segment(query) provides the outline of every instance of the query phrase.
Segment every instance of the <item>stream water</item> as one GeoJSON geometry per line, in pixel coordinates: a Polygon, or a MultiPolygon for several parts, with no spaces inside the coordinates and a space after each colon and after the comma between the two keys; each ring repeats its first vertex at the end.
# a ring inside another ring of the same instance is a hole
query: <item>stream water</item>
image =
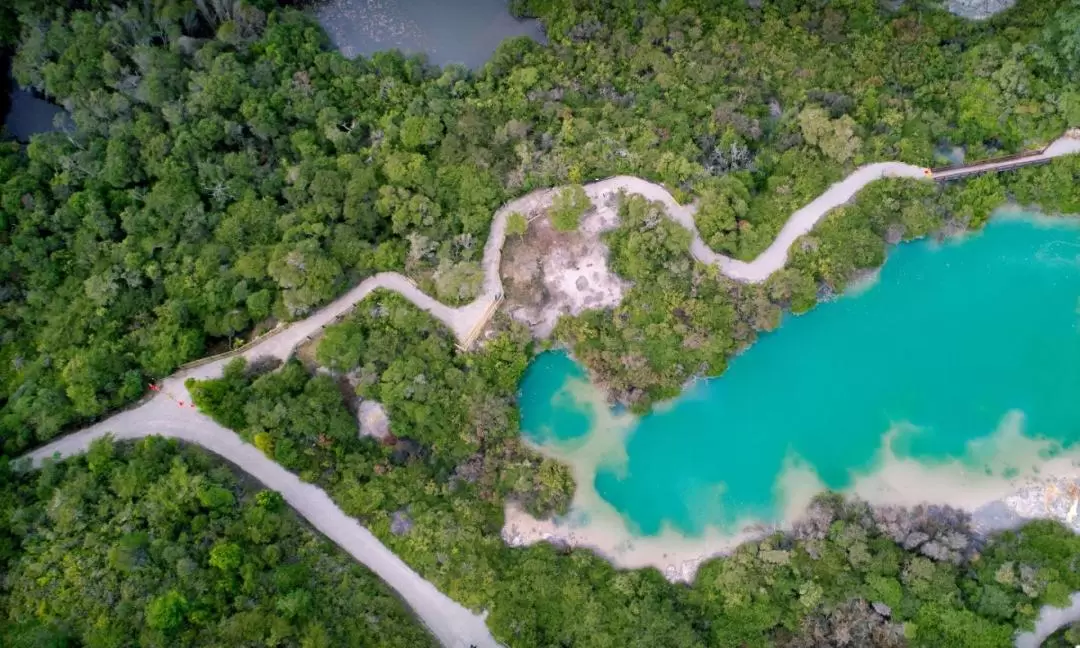
{"type": "Polygon", "coordinates": [[[959,465],[974,475],[1007,477],[1069,449],[1080,437],[1080,228],[1075,220],[1028,216],[995,219],[980,233],[944,243],[922,242],[897,247],[873,283],[799,317],[791,317],[733,361],[723,377],[696,382],[678,398],[639,418],[610,410],[577,363],[562,352],[548,352],[535,359],[522,382],[522,427],[528,440],[574,464],[577,476],[591,479],[597,495],[619,513],[636,536],[656,535],[666,527],[691,537],[713,528],[730,531],[749,521],[779,521],[793,489],[848,488],[858,476],[874,473],[889,461],[913,459],[926,466],[959,465]]]}

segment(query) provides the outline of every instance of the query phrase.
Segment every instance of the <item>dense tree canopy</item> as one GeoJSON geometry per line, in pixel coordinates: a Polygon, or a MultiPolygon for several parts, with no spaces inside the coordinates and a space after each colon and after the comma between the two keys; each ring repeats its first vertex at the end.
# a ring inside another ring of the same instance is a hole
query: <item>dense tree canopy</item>
{"type": "Polygon", "coordinates": [[[279,493],[256,489],[199,449],[179,446],[176,441],[152,437],[132,445],[113,445],[109,439],[97,442],[86,456],[54,464],[35,474],[0,474],[0,572],[0,644],[14,648],[38,646],[283,646],[378,646],[408,648],[436,645],[433,639],[378,578],[303,524],[283,503],[279,493]]]}
{"type": "Polygon", "coordinates": [[[701,197],[700,226],[709,244],[746,259],[767,246],[786,217],[855,164],[883,158],[930,164],[937,145],[965,145],[971,157],[1035,145],[1080,122],[1075,29],[1080,10],[1075,0],[1029,0],[987,23],[968,23],[919,1],[888,11],[876,0],[777,0],[704,6],[694,2],[595,3],[584,0],[527,0],[516,8],[542,17],[551,45],[511,38],[481,70],[439,69],[392,52],[352,61],[331,50],[323,32],[305,14],[264,1],[91,1],[6,4],[4,41],[18,40],[14,77],[70,109],[75,130],[38,136],[25,150],[6,144],[0,154],[0,315],[5,337],[0,359],[0,434],[9,453],[49,438],[76,421],[93,418],[139,396],[148,380],[280,320],[301,317],[365,275],[385,269],[405,270],[436,298],[453,303],[472,299],[483,280],[477,264],[494,210],[506,198],[538,186],[579,183],[604,174],[631,173],[662,182],[684,198],[701,197]]]}
{"type": "MultiPolygon", "coordinates": [[[[1040,522],[986,541],[972,534],[965,514],[942,509],[878,510],[829,496],[818,501],[805,520],[790,531],[741,546],[733,556],[706,561],[692,586],[669,584],[656,569],[621,571],[590,551],[546,545],[511,549],[500,537],[503,503],[519,500],[540,515],[564,507],[571,481],[555,464],[528,465],[513,436],[502,439],[493,431],[480,442],[475,455],[460,454],[456,439],[445,438],[470,424],[436,433],[423,425],[434,406],[446,417],[471,381],[483,381],[506,408],[513,400],[500,383],[512,388],[520,371],[526,339],[508,332],[490,343],[482,358],[456,356],[449,346],[422,351],[409,347],[446,334],[427,316],[394,296],[377,294],[359,307],[352,319],[330,329],[317,352],[322,362],[338,366],[339,391],[326,376],[309,376],[298,362],[262,376],[236,363],[223,379],[192,384],[199,404],[223,422],[230,421],[261,449],[328,490],[341,507],[357,517],[426,578],[468,606],[489,611],[489,624],[498,639],[508,646],[781,646],[793,648],[841,645],[844,637],[862,638],[861,646],[1011,646],[1014,631],[1032,619],[1041,603],[1061,604],[1080,584],[1080,539],[1055,523],[1040,522]],[[314,439],[289,423],[287,411],[323,408],[319,416],[334,421],[353,391],[388,399],[396,438],[381,446],[372,439],[314,439]],[[425,358],[422,381],[410,381],[417,391],[381,391],[393,384],[398,356],[425,358]],[[283,417],[264,444],[254,437],[253,419],[265,420],[276,409],[283,417]],[[280,440],[289,440],[290,455],[278,456],[280,440]],[[465,381],[453,390],[442,375],[465,381]]],[[[648,203],[631,201],[628,210],[649,209],[648,203]]]]}
{"type": "MultiPolygon", "coordinates": [[[[748,259],[768,245],[787,216],[857,164],[888,158],[929,165],[938,146],[964,145],[971,158],[1038,145],[1079,122],[1077,0],[1021,0],[1017,8],[983,24],[966,23],[918,0],[891,11],[876,0],[766,0],[756,2],[521,0],[514,7],[544,20],[551,45],[508,40],[481,70],[438,69],[391,52],[349,62],[306,15],[265,2],[93,1],[4,4],[0,42],[18,42],[14,76],[70,109],[76,129],[0,146],[0,436],[10,455],[139,397],[149,380],[281,320],[297,319],[376,270],[402,270],[449,304],[470,299],[481,284],[478,262],[493,212],[503,200],[536,187],[566,184],[567,227],[583,212],[578,184],[612,173],[640,174],[700,203],[698,227],[715,250],[748,259]]],[[[276,461],[322,487],[427,579],[488,618],[496,638],[511,646],[820,646],[824,645],[1005,646],[1041,605],[1080,588],[1077,538],[1045,522],[981,543],[961,517],[915,514],[900,526],[857,502],[819,501],[811,523],[706,563],[692,586],[670,584],[657,570],[618,570],[591,552],[548,545],[510,549],[500,536],[504,506],[511,501],[540,516],[566,511],[574,486],[568,467],[534,453],[518,438],[516,389],[533,349],[526,331],[501,318],[480,351],[460,352],[448,330],[397,295],[377,292],[318,339],[312,366],[234,361],[220,379],[190,384],[199,407],[276,461]],[[383,443],[357,434],[355,412],[362,400],[379,401],[389,413],[391,437],[383,443]]],[[[15,646],[69,642],[90,645],[420,645],[429,641],[372,579],[301,527],[272,493],[253,493],[198,452],[154,439],[133,446],[98,445],[87,456],[28,475],[0,474],[0,560],[5,574],[0,639],[15,646]]],[[[623,197],[620,226],[608,234],[613,270],[635,283],[621,306],[561,320],[555,334],[617,399],[640,409],[676,393],[686,379],[723,372],[729,358],[790,311],[803,312],[884,260],[889,244],[953,228],[978,227],[1006,197],[1060,211],[1080,212],[1080,158],[948,187],[899,180],[873,184],[795,245],[788,267],[760,286],[734,283],[688,255],[688,234],[641,197],[623,197]]]]}

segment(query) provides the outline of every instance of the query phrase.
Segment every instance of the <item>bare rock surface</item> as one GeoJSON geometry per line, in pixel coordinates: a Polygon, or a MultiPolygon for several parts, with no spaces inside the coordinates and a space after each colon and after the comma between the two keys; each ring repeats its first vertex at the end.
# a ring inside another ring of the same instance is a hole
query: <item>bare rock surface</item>
{"type": "Polygon", "coordinates": [[[980,20],[988,18],[1013,6],[1017,0],[948,0],[945,5],[950,12],[961,17],[974,20],[980,20]]]}
{"type": "Polygon", "coordinates": [[[386,411],[382,404],[372,400],[363,400],[357,408],[357,417],[360,437],[371,437],[383,442],[391,436],[389,419],[386,411]]]}
{"type": "Polygon", "coordinates": [[[810,615],[802,622],[799,635],[784,644],[786,648],[824,648],[859,647],[898,648],[907,645],[903,624],[889,621],[890,609],[879,602],[871,605],[862,599],[854,599],[838,606],[829,612],[810,615]]]}
{"type": "Polygon", "coordinates": [[[393,534],[398,536],[405,535],[413,528],[413,521],[405,509],[393,512],[392,516],[390,530],[393,534]]]}
{"type": "Polygon", "coordinates": [[[596,202],[582,218],[578,231],[560,232],[553,228],[543,208],[539,206],[526,217],[530,219],[529,228],[522,237],[508,237],[503,251],[501,272],[505,288],[506,310],[514,319],[528,326],[536,337],[543,338],[550,336],[559,317],[565,314],[576,315],[585,310],[611,308],[619,304],[629,284],[618,277],[608,267],[608,249],[600,235],[618,224],[617,208],[612,194],[596,202]]]}

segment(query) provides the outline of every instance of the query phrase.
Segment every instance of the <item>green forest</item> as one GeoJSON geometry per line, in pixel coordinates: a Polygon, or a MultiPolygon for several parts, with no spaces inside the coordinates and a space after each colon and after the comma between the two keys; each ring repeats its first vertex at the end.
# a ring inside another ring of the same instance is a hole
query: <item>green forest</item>
{"type": "Polygon", "coordinates": [[[305,13],[269,2],[169,0],[125,3],[108,0],[17,0],[4,6],[14,79],[70,110],[74,131],[39,135],[26,147],[0,145],[0,312],[4,341],[0,356],[0,437],[10,455],[140,397],[148,381],[282,321],[299,318],[373,272],[392,269],[408,273],[432,296],[452,304],[471,299],[481,282],[478,262],[494,210],[509,197],[537,188],[625,172],[663,183],[683,199],[701,198],[701,231],[716,250],[750,258],[770,242],[787,216],[857,164],[888,158],[929,165],[939,144],[966,146],[971,158],[1041,145],[1080,121],[1075,0],[1023,0],[1016,8],[982,24],[964,21],[923,2],[907,2],[896,12],[882,10],[877,0],[773,0],[757,3],[534,1],[516,3],[516,9],[543,19],[551,45],[510,38],[476,73],[455,65],[442,69],[390,52],[352,61],[332,50],[324,33],[305,13]]]}
{"type": "Polygon", "coordinates": [[[345,433],[352,390],[339,389],[328,375],[311,374],[295,359],[275,371],[273,363],[255,367],[234,359],[222,378],[189,384],[200,408],[275,459],[326,490],[341,508],[367,526],[392,550],[448,595],[472,608],[489,610],[488,625],[506,646],[755,646],[812,647],[830,645],[1011,647],[1013,632],[1033,619],[1041,603],[1063,604],[1080,585],[1080,538],[1053,522],[1037,522],[987,540],[972,533],[967,514],[946,509],[884,510],[830,496],[820,498],[794,530],[741,546],[734,555],[705,562],[691,586],[669,583],[657,569],[619,570],[591,551],[547,544],[512,549],[500,537],[505,501],[517,501],[539,515],[564,508],[574,483],[558,463],[529,464],[530,454],[521,452],[513,416],[504,431],[484,424],[495,410],[510,407],[528,339],[513,325],[475,354],[455,351],[449,331],[394,293],[377,293],[347,320],[328,329],[317,351],[319,362],[335,368],[360,397],[377,397],[388,406],[394,440],[387,444],[345,433]],[[308,418],[341,423],[340,438],[321,438],[291,412],[308,412],[308,418]],[[476,401],[475,388],[491,400],[462,414],[461,404],[476,401]],[[415,374],[405,369],[412,358],[423,359],[415,374]],[[431,420],[455,420],[455,426],[430,426],[431,420]]]}
{"type": "Polygon", "coordinates": [[[154,647],[257,646],[302,646],[312,648],[339,646],[374,646],[405,648],[437,645],[382,581],[300,521],[285,505],[277,492],[262,490],[202,450],[152,436],[131,446],[98,441],[85,456],[49,465],[37,473],[0,473],[0,574],[0,645],[13,648],[139,646],[154,647]]]}
{"type": "MultiPolygon", "coordinates": [[[[402,271],[441,302],[466,303],[481,286],[480,258],[493,213],[505,200],[543,186],[572,185],[559,196],[559,227],[573,230],[581,214],[580,183],[623,172],[665,184],[680,200],[699,199],[698,227],[714,250],[747,259],[764,249],[789,215],[857,165],[884,159],[934,165],[939,146],[964,146],[970,159],[1040,147],[1080,120],[1080,1],[1027,0],[987,22],[965,22],[922,0],[889,10],[876,0],[764,0],[760,2],[523,0],[512,6],[543,21],[551,44],[509,39],[480,70],[437,66],[392,51],[349,61],[306,13],[265,0],[15,1],[0,6],[0,44],[13,54],[13,78],[68,109],[75,128],[0,146],[0,453],[11,457],[132,402],[182,363],[233,347],[281,322],[297,320],[378,270],[402,271]]],[[[704,564],[692,585],[671,584],[656,570],[618,570],[592,552],[550,545],[511,549],[499,535],[508,501],[540,517],[566,511],[575,484],[567,467],[531,451],[518,436],[517,385],[537,346],[525,329],[499,314],[492,338],[467,354],[440,323],[395,294],[379,291],[319,338],[312,364],[232,361],[221,378],[188,384],[201,410],[331,497],[440,590],[474,610],[486,610],[493,635],[506,646],[1007,646],[1045,603],[1061,604],[1080,587],[1080,538],[1042,521],[987,540],[972,533],[966,515],[948,510],[881,511],[830,496],[820,499],[802,524],[704,564]],[[385,444],[357,436],[354,408],[361,399],[383,403],[393,435],[385,444]]],[[[259,491],[198,450],[153,438],[132,445],[101,443],[88,454],[32,473],[0,472],[0,644],[19,645],[426,645],[431,639],[376,579],[302,525],[273,492],[259,491]]],[[[788,267],[760,286],[734,283],[688,255],[688,235],[639,196],[620,200],[621,225],[607,235],[613,270],[636,283],[618,308],[561,319],[553,343],[569,348],[616,400],[642,412],[696,375],[719,375],[730,358],[790,312],[803,312],[884,261],[890,244],[978,226],[1007,198],[1064,214],[1080,212],[1080,159],[1074,156],[1048,165],[946,186],[897,179],[872,184],[795,246],[788,267]]]]}
{"type": "Polygon", "coordinates": [[[982,226],[993,210],[1010,198],[1021,204],[1040,206],[1050,213],[1080,213],[1080,156],[1070,156],[1043,167],[978,177],[961,184],[936,185],[916,180],[887,179],[867,185],[850,204],[833,211],[793,247],[786,267],[761,284],[743,284],[724,277],[717,268],[698,263],[689,252],[690,233],[661,215],[664,206],[633,195],[621,202],[619,227],[606,235],[613,271],[635,283],[614,311],[587,311],[577,317],[561,317],[555,331],[555,338],[589,369],[592,379],[621,403],[643,413],[656,401],[672,398],[692,377],[720,375],[730,357],[753,342],[759,333],[777,328],[785,312],[801,313],[843,291],[848,282],[883,265],[890,244],[982,226]]]}

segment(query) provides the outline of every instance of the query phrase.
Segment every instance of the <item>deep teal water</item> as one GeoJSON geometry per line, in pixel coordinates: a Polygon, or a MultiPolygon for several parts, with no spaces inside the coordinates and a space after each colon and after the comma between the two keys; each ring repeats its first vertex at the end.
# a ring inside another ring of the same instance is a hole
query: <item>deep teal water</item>
{"type": "MultiPolygon", "coordinates": [[[[886,442],[895,456],[932,464],[956,459],[982,470],[996,431],[1010,413],[1023,413],[1022,434],[1068,449],[1080,436],[1080,230],[1072,220],[994,219],[980,234],[942,244],[925,242],[903,245],[892,252],[875,285],[787,320],[733,361],[724,376],[698,382],[676,400],[629,424],[625,460],[597,466],[594,484],[599,495],[623,515],[636,534],[657,534],[665,522],[686,534],[697,535],[708,525],[729,529],[745,519],[776,520],[780,512],[774,489],[788,459],[795,457],[813,469],[828,488],[849,487],[853,474],[873,471],[886,442]],[[981,439],[982,450],[975,452],[968,443],[981,439]]],[[[521,383],[522,427],[530,441],[571,455],[609,417],[572,396],[581,394],[585,373],[566,354],[551,351],[536,358],[521,383]]]]}

